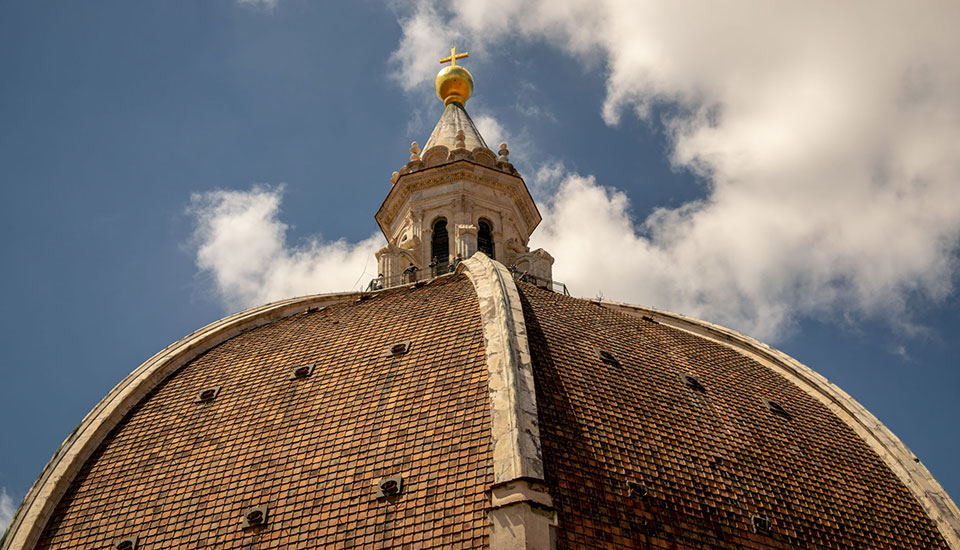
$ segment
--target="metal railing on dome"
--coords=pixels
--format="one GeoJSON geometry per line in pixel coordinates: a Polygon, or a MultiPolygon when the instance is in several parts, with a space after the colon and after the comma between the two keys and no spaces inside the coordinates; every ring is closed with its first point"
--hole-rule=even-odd
{"type": "Polygon", "coordinates": [[[372,279],[367,286],[366,291],[372,291],[396,287],[425,281],[454,272],[459,262],[440,262],[442,263],[431,264],[426,269],[421,269],[414,266],[409,267],[401,273],[387,277],[382,276],[372,279]]]}
{"type": "MultiPolygon", "coordinates": [[[[372,279],[366,287],[366,291],[374,291],[423,282],[454,272],[459,262],[455,261],[451,263],[446,262],[429,265],[425,270],[412,266],[399,274],[387,277],[382,276],[372,279]]],[[[529,283],[570,297],[567,286],[561,282],[535,276],[527,272],[521,271],[515,266],[510,266],[508,269],[515,280],[529,283]]]]}
{"type": "Polygon", "coordinates": [[[516,281],[527,282],[563,295],[570,296],[569,290],[565,284],[561,282],[535,276],[527,272],[520,271],[516,266],[509,266],[509,270],[516,281]]]}

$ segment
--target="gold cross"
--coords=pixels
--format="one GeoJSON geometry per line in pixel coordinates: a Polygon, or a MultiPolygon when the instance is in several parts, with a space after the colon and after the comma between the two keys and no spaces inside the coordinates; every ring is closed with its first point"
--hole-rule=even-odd
{"type": "Polygon", "coordinates": [[[456,46],[451,47],[451,56],[443,58],[440,61],[441,64],[448,62],[450,62],[452,67],[457,65],[456,60],[468,57],[468,53],[464,52],[459,54],[456,53],[456,46]]]}

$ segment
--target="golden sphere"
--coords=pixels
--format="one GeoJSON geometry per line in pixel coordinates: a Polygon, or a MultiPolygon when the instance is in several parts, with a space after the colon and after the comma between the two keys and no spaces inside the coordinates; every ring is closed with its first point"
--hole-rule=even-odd
{"type": "Polygon", "coordinates": [[[474,84],[472,76],[464,67],[458,66],[445,66],[438,74],[435,81],[435,86],[437,95],[446,105],[452,102],[458,102],[463,106],[474,90],[474,84]]]}

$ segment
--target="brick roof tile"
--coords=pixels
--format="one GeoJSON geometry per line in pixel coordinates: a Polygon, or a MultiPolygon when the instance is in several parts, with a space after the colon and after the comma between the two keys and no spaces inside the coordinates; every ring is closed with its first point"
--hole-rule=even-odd
{"type": "Polygon", "coordinates": [[[546,480],[558,511],[558,548],[836,548],[948,548],[936,526],[881,458],[855,433],[819,401],[777,373],[730,348],[686,332],[520,283],[520,291],[535,374],[546,480]],[[763,516],[771,522],[770,534],[754,533],[752,516],[763,516]],[[789,412],[789,419],[770,412],[762,398],[778,400],[789,412]],[[685,386],[679,374],[691,374],[703,384],[705,392],[685,386]],[[627,485],[634,480],[648,489],[647,497],[633,497],[627,485]],[[614,355],[617,363],[605,362],[597,354],[598,348],[614,355]]]}
{"type": "Polygon", "coordinates": [[[195,359],[155,389],[123,421],[82,468],[48,524],[37,549],[108,548],[122,536],[139,535],[138,548],[237,548],[256,540],[259,548],[348,548],[394,546],[481,548],[486,545],[485,489],[491,480],[487,387],[483,343],[476,295],[466,276],[454,276],[422,288],[387,291],[370,300],[347,303],[289,317],[236,336],[195,359]],[[383,476],[403,475],[402,495],[378,501],[374,483],[383,476]],[[241,529],[242,515],[248,508],[269,505],[267,526],[241,529]],[[385,357],[384,348],[401,341],[411,342],[408,354],[385,357]],[[290,380],[293,367],[308,363],[316,365],[310,377],[290,380]],[[220,385],[220,393],[210,402],[196,402],[198,391],[220,385]]]}
{"type": "MultiPolygon", "coordinates": [[[[255,542],[258,548],[483,548],[489,544],[487,512],[492,476],[490,410],[483,334],[476,293],[466,276],[454,274],[422,287],[387,290],[367,299],[296,314],[237,335],[192,360],[141,400],[86,462],[53,512],[36,549],[108,548],[123,536],[137,536],[140,550],[244,547],[255,542]],[[403,487],[401,496],[377,498],[375,482],[399,473],[403,487]],[[242,528],[243,513],[257,506],[268,506],[265,527],[242,528]],[[200,390],[220,387],[212,401],[197,401],[200,390]],[[312,363],[309,377],[291,377],[294,368],[312,363]],[[409,349],[394,355],[392,345],[409,342],[409,349]]],[[[520,283],[519,288],[534,369],[545,480],[557,511],[559,548],[824,548],[947,548],[943,538],[906,487],[868,445],[825,405],[779,374],[735,350],[693,334],[520,283]],[[788,415],[770,411],[763,399],[777,400],[788,415]],[[754,515],[769,520],[769,532],[753,522],[754,515]],[[691,387],[681,375],[693,376],[703,387],[691,387]]]]}

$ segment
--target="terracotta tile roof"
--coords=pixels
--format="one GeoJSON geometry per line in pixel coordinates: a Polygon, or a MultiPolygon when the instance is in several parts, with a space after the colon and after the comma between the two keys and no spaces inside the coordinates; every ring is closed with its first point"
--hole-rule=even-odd
{"type": "MultiPolygon", "coordinates": [[[[387,290],[370,299],[305,312],[244,332],[197,357],[152,391],[125,418],[85,464],[52,514],[37,549],[106,549],[122,537],[137,536],[139,550],[217,548],[479,548],[488,546],[487,491],[493,481],[487,370],[478,301],[472,284],[461,274],[418,287],[387,290]],[[377,498],[375,481],[399,473],[404,489],[399,497],[377,498]],[[243,529],[244,512],[266,505],[267,526],[243,529]],[[315,365],[308,378],[292,377],[295,367],[315,365]],[[197,399],[206,388],[220,388],[211,402],[197,399]],[[409,350],[390,351],[398,343],[409,343],[409,350]]],[[[519,283],[534,370],[546,482],[558,513],[558,548],[806,548],[839,549],[947,548],[940,534],[907,489],[873,450],[820,402],[778,374],[730,348],[667,326],[642,320],[590,303],[519,283]],[[764,398],[782,403],[788,417],[769,410],[764,398]],[[769,533],[753,523],[753,517],[769,520],[769,533]]]]}
{"type": "Polygon", "coordinates": [[[821,403],[778,374],[731,349],[688,333],[519,283],[535,375],[546,479],[558,511],[558,548],[823,548],[838,549],[947,548],[940,534],[910,493],[873,450],[821,403]],[[787,419],[768,410],[762,399],[778,400],[790,415],[787,419]],[[751,516],[760,516],[770,521],[770,534],[755,533],[751,516]],[[690,374],[702,384],[705,392],[685,385],[680,374],[690,374]],[[631,480],[647,489],[648,496],[630,496],[631,480]],[[614,360],[602,360],[598,350],[611,354],[614,360]]]}
{"type": "Polygon", "coordinates": [[[243,333],[199,356],[158,387],[132,411],[86,463],[53,514],[37,549],[107,549],[122,536],[139,536],[139,550],[256,547],[260,549],[395,547],[440,548],[477,548],[486,546],[485,489],[491,480],[487,378],[477,297],[466,276],[453,276],[420,288],[388,290],[371,299],[300,314],[243,333]],[[403,494],[390,500],[376,499],[375,481],[394,474],[403,475],[403,494]],[[267,526],[243,530],[241,518],[247,509],[267,505],[267,526]],[[294,367],[309,363],[316,364],[309,378],[291,379],[294,367]],[[211,402],[196,402],[201,389],[219,386],[221,391],[211,402]],[[387,352],[392,344],[410,341],[409,352],[394,357],[387,352]]]}

